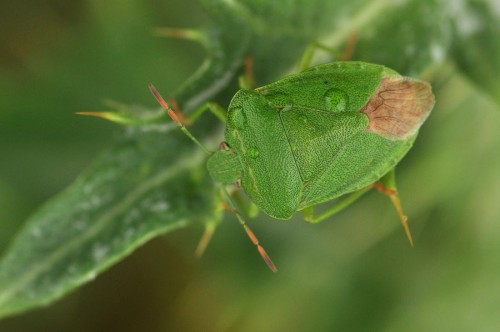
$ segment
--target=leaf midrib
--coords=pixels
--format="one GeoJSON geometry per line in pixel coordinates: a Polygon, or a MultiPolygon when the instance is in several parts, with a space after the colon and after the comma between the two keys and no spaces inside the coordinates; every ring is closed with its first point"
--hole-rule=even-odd
{"type": "MultiPolygon", "coordinates": [[[[10,299],[31,282],[52,266],[91,239],[109,224],[118,216],[125,211],[132,205],[142,196],[152,189],[158,187],[165,182],[186,170],[201,163],[205,155],[202,151],[196,151],[191,154],[181,159],[177,159],[175,163],[170,165],[170,167],[159,173],[155,176],[143,182],[134,190],[129,193],[122,201],[112,208],[103,213],[96,221],[93,225],[80,234],[80,236],[66,243],[44,259],[33,266],[29,272],[9,283],[3,285],[4,292],[0,294],[0,307],[5,309],[5,305],[10,299]]],[[[91,271],[89,271],[83,275],[89,277],[91,271]]],[[[103,268],[106,266],[106,260],[100,267],[103,268]]],[[[57,293],[53,295],[57,298],[57,293]]]]}

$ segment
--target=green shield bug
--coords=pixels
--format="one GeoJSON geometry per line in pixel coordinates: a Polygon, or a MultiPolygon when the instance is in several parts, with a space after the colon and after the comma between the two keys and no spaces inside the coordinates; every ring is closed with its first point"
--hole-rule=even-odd
{"type": "MultiPolygon", "coordinates": [[[[429,114],[434,104],[434,98],[430,85],[423,81],[402,76],[395,71],[381,65],[352,61],[340,61],[315,66],[256,89],[241,89],[233,97],[226,114],[221,108],[212,104],[195,112],[197,116],[208,108],[225,121],[225,142],[218,151],[210,152],[193,137],[179,119],[179,113],[173,111],[150,84],[151,91],[183,132],[210,154],[207,165],[211,177],[223,186],[238,182],[256,207],[275,219],[289,219],[298,211],[302,212],[306,221],[319,222],[344,208],[373,187],[377,188],[388,195],[396,208],[411,245],[412,239],[397,195],[393,169],[410,149],[417,135],[418,130],[429,114]],[[313,214],[314,205],[337,199],[337,204],[317,215],[313,214]]],[[[276,269],[240,215],[235,214],[272,270],[276,269]]],[[[225,188],[224,193],[231,210],[237,209],[225,188]]]]}

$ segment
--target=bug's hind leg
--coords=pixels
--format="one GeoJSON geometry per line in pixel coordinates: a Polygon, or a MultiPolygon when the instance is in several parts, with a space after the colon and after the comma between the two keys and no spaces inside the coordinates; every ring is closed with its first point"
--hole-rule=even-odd
{"type": "Polygon", "coordinates": [[[398,214],[407,237],[411,246],[413,247],[413,240],[407,221],[408,217],[404,214],[397,190],[395,179],[395,170],[393,169],[385,175],[378,181],[371,185],[354,192],[346,195],[341,198],[332,206],[318,215],[314,216],[314,207],[312,206],[301,211],[306,221],[312,223],[318,223],[341,211],[353,203],[371,189],[375,188],[389,197],[398,214]]]}
{"type": "Polygon", "coordinates": [[[395,169],[393,169],[385,175],[377,182],[373,185],[375,188],[389,197],[400,219],[406,235],[408,239],[411,246],[413,247],[413,241],[410,229],[407,222],[408,218],[404,213],[402,207],[400,199],[398,195],[395,178],[395,169]]]}
{"type": "Polygon", "coordinates": [[[372,185],[366,187],[346,195],[341,198],[332,206],[318,215],[314,216],[314,207],[312,206],[304,209],[302,212],[305,221],[312,223],[318,223],[330,217],[346,208],[351,204],[355,202],[373,187],[372,185]]]}

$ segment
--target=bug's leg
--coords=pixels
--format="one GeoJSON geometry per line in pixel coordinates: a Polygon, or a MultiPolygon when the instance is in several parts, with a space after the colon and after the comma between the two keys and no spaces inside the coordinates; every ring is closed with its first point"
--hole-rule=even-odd
{"type": "Polygon", "coordinates": [[[244,59],[244,72],[243,74],[239,76],[239,84],[240,88],[250,90],[254,88],[255,86],[255,78],[253,72],[253,58],[251,55],[247,55],[244,59]]]}
{"type": "Polygon", "coordinates": [[[396,185],[395,176],[395,169],[393,169],[385,175],[377,182],[373,185],[375,188],[389,197],[398,214],[407,237],[411,246],[413,247],[413,241],[409,226],[408,227],[407,217],[404,213],[402,207],[398,194],[396,185]]]}
{"type": "Polygon", "coordinates": [[[236,192],[232,193],[233,198],[238,206],[243,212],[244,214],[250,218],[256,218],[260,211],[258,207],[252,201],[246,202],[244,198],[241,194],[241,191],[234,191],[236,192]]]}
{"type": "Polygon", "coordinates": [[[216,212],[216,216],[204,223],[205,228],[204,232],[197,245],[195,252],[195,257],[201,257],[205,251],[208,245],[212,238],[217,226],[221,223],[224,211],[228,211],[232,213],[239,213],[239,211],[231,207],[222,196],[221,190],[216,192],[217,197],[217,201],[215,206],[216,212]]]}
{"type": "Polygon", "coordinates": [[[201,257],[205,251],[209,243],[210,242],[217,227],[222,221],[223,214],[225,210],[228,210],[227,204],[226,204],[224,199],[221,195],[220,191],[217,190],[215,193],[217,200],[214,207],[216,210],[215,216],[209,220],[204,223],[204,228],[205,226],[204,232],[202,236],[199,241],[195,251],[195,257],[201,257]]]}
{"type": "Polygon", "coordinates": [[[219,221],[210,221],[205,224],[205,229],[203,234],[196,248],[195,252],[195,256],[197,257],[201,257],[205,251],[213,235],[216,228],[219,223],[219,221]]]}
{"type": "Polygon", "coordinates": [[[339,56],[339,60],[344,61],[346,61],[352,59],[355,48],[358,38],[358,34],[357,32],[353,32],[349,34],[348,38],[344,47],[343,53],[339,56]]]}
{"type": "Polygon", "coordinates": [[[305,50],[302,56],[299,66],[299,71],[302,71],[310,67],[313,58],[315,53],[318,49],[323,50],[331,54],[335,58],[337,54],[336,54],[335,50],[334,50],[330,48],[329,47],[317,42],[312,42],[307,45],[305,50]]]}
{"type": "Polygon", "coordinates": [[[269,256],[261,245],[259,241],[253,232],[245,221],[241,216],[239,212],[236,208],[236,206],[232,199],[230,195],[227,191],[225,187],[221,188],[223,195],[224,195],[229,206],[229,210],[234,213],[239,223],[241,224],[252,243],[256,246],[259,253],[267,265],[273,272],[278,272],[276,267],[269,256]]]}
{"type": "Polygon", "coordinates": [[[207,111],[209,111],[219,119],[222,123],[226,123],[226,110],[216,103],[212,102],[205,102],[197,108],[189,115],[188,119],[190,123],[194,122],[202,115],[207,111]]]}
{"type": "Polygon", "coordinates": [[[309,207],[301,211],[304,217],[307,222],[314,223],[318,223],[341,211],[347,207],[361,197],[374,186],[371,185],[351,193],[344,196],[331,207],[326,210],[315,216],[314,214],[313,207],[309,207]]]}
{"type": "Polygon", "coordinates": [[[344,48],[343,52],[341,53],[336,49],[327,46],[318,42],[313,42],[308,45],[305,50],[301,59],[299,67],[299,71],[302,71],[310,67],[313,58],[316,51],[321,50],[331,54],[332,58],[344,61],[351,59],[352,57],[357,39],[357,33],[353,32],[349,36],[344,48]]]}

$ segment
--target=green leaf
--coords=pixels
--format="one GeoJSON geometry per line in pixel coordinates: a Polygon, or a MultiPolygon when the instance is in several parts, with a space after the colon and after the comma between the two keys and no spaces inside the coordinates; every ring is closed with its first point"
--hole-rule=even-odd
{"type": "Polygon", "coordinates": [[[185,226],[197,218],[204,221],[214,213],[212,184],[193,172],[205,159],[204,153],[195,149],[182,137],[171,133],[172,126],[163,125],[152,128],[129,129],[114,147],[102,156],[69,188],[50,201],[32,216],[25,227],[19,234],[0,264],[0,317],[37,305],[45,304],[86,282],[154,236],[185,226]]]}
{"type": "MultiPolygon", "coordinates": [[[[38,210],[28,221],[8,250],[0,263],[0,316],[6,316],[49,303],[85,283],[153,237],[193,223],[217,218],[212,183],[206,179],[204,166],[205,156],[187,139],[176,132],[173,124],[153,124],[127,128],[116,144],[104,154],[71,186],[38,210]]],[[[341,1],[319,0],[257,1],[249,0],[219,1],[203,2],[215,22],[202,31],[202,42],[208,54],[200,68],[178,91],[176,98],[182,109],[188,113],[226,88],[233,80],[246,53],[253,54],[258,83],[266,83],[295,70],[306,44],[317,40],[341,52],[353,34],[359,35],[352,59],[381,63],[408,75],[421,76],[432,72],[449,58],[456,60],[462,70],[478,84],[498,97],[498,43],[494,43],[499,14],[477,1],[467,2],[468,18],[485,19],[485,24],[471,34],[460,34],[462,11],[454,11],[452,1],[389,0],[373,1],[363,0],[341,1]],[[485,30],[489,34],[487,38],[480,37],[485,30]]],[[[319,51],[315,62],[331,60],[331,55],[319,51]]],[[[213,132],[217,129],[205,125],[199,132],[213,132]]]]}
{"type": "MultiPolygon", "coordinates": [[[[153,237],[187,225],[193,221],[206,222],[219,218],[215,212],[213,183],[207,180],[204,162],[207,157],[179,132],[174,124],[167,121],[166,115],[161,122],[127,128],[114,147],[101,156],[72,186],[55,197],[37,211],[28,221],[8,250],[0,263],[0,317],[24,311],[30,308],[47,304],[94,278],[98,274],[133,251],[137,247],[153,237]]],[[[224,88],[232,78],[243,57],[242,50],[246,44],[234,44],[235,38],[228,38],[225,33],[216,33],[217,27],[205,30],[207,59],[200,69],[177,93],[176,98],[182,109],[188,112],[224,88]]]]}

